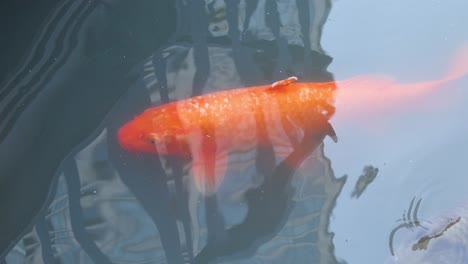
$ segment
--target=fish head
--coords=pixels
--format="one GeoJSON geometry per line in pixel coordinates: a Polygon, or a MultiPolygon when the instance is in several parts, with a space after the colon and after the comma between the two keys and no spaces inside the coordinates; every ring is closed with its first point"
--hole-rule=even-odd
{"type": "Polygon", "coordinates": [[[118,130],[118,141],[120,146],[124,149],[131,152],[140,152],[153,154],[157,154],[158,151],[153,141],[150,136],[151,131],[151,124],[147,122],[140,116],[127,123],[118,130]]]}
{"type": "Polygon", "coordinates": [[[131,152],[135,152],[152,154],[175,155],[184,155],[188,153],[188,148],[185,134],[184,134],[177,116],[171,115],[165,111],[150,109],[149,109],[137,117],[120,128],[118,132],[118,141],[121,147],[131,152]]]}

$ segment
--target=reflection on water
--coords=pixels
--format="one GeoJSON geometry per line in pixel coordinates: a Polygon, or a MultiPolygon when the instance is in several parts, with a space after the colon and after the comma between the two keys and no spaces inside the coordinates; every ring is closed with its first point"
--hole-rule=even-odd
{"type": "MultiPolygon", "coordinates": [[[[106,1],[59,1],[56,7],[50,9],[50,16],[37,31],[36,39],[30,46],[29,52],[1,86],[0,119],[0,210],[5,217],[0,217],[0,248],[3,256],[6,250],[15,244],[17,240],[42,207],[47,207],[55,194],[56,178],[62,171],[59,167],[61,161],[75,154],[83,145],[77,146],[96,129],[115,102],[136,78],[128,71],[146,56],[168,36],[171,25],[160,26],[152,24],[150,15],[160,14],[159,9],[153,8],[160,2],[152,1],[134,3],[116,0],[109,6],[106,1]],[[154,30],[161,34],[155,38],[154,30]]],[[[18,13],[35,12],[29,9],[18,13]]],[[[171,10],[167,9],[165,14],[169,14],[171,10]]]]}
{"type": "Polygon", "coordinates": [[[415,227],[421,227],[426,228],[422,224],[422,222],[420,222],[418,214],[420,205],[422,200],[421,197],[414,205],[415,199],[416,198],[413,198],[409,206],[408,210],[403,212],[402,218],[398,219],[397,222],[401,222],[400,224],[391,231],[389,238],[389,246],[391,255],[393,256],[395,255],[393,247],[394,241],[395,236],[400,229],[408,228],[411,229],[415,227]]]}
{"type": "MultiPolygon", "coordinates": [[[[101,86],[117,85],[118,89],[129,88],[92,134],[81,128],[74,138],[64,138],[76,148],[65,148],[58,157],[65,157],[56,173],[54,184],[48,181],[53,173],[41,179],[37,189],[44,194],[49,187],[53,187],[50,201],[5,257],[7,264],[22,261],[33,263],[276,263],[336,263],[331,235],[328,230],[329,217],[346,178],[336,179],[329,160],[324,154],[323,133],[315,132],[311,140],[278,156],[273,146],[264,146],[229,155],[224,179],[214,195],[206,196],[199,192],[190,175],[190,160],[126,152],[117,144],[117,129],[145,108],[210,92],[246,86],[263,85],[294,75],[302,81],[334,81],[326,69],[331,60],[319,46],[322,28],[331,7],[329,0],[305,1],[178,1],[176,6],[177,18],[177,31],[162,49],[155,50],[133,70],[125,82],[118,78],[119,71],[107,71],[104,75],[94,66],[101,86]],[[116,77],[121,83],[105,81],[116,77]]],[[[72,28],[77,31],[92,23],[118,23],[113,18],[126,11],[119,1],[92,1],[99,9],[67,9],[84,21],[72,28]]],[[[126,54],[123,48],[118,56],[112,57],[114,48],[93,54],[94,48],[88,46],[83,54],[79,48],[74,54],[79,58],[92,51],[95,64],[104,63],[107,55],[117,60],[111,67],[134,64],[139,56],[126,54]]],[[[74,75],[74,67],[82,67],[79,62],[64,58],[58,69],[74,75]]],[[[87,37],[99,39],[101,32],[90,26],[87,37]]],[[[71,35],[68,29],[59,30],[47,23],[46,30],[71,35]]],[[[68,18],[67,12],[58,12],[50,21],[68,18]]],[[[12,208],[17,211],[29,210],[28,216],[35,214],[38,208],[12,208]]],[[[121,94],[109,89],[107,103],[121,94]]],[[[30,97],[37,102],[44,92],[38,91],[30,97]]],[[[17,238],[24,227],[20,227],[10,232],[17,238]]],[[[53,161],[38,161],[53,168],[53,161]]],[[[61,5],[74,7],[75,3],[64,1],[61,5]]],[[[73,50],[73,45],[65,41],[62,45],[73,50]]],[[[88,94],[78,93],[84,97],[95,95],[99,90],[88,94]]],[[[54,60],[55,55],[46,53],[47,59],[54,60]]],[[[87,82],[76,82],[77,90],[87,82]]],[[[58,47],[46,45],[53,53],[58,47]]],[[[32,220],[26,216],[21,220],[27,223],[32,220]]],[[[12,85],[6,93],[18,88],[12,85]]],[[[71,128],[64,125],[63,134],[71,128]]],[[[161,16],[162,23],[171,23],[161,16]]],[[[130,39],[135,37],[130,29],[130,39]]]]}
{"type": "MultiPolygon", "coordinates": [[[[336,85],[333,124],[344,127],[352,148],[342,152],[348,161],[343,172],[358,176],[362,167],[375,159],[406,159],[404,145],[414,139],[449,129],[434,126],[437,109],[427,106],[430,123],[422,135],[406,124],[426,95],[442,93],[440,87],[455,87],[452,82],[467,75],[466,52],[457,53],[448,74],[417,82],[405,82],[386,76],[367,75],[336,82],[327,70],[332,59],[321,48],[322,29],[331,9],[331,0],[285,0],[127,1],[123,0],[91,1],[60,0],[39,31],[30,51],[16,70],[12,72],[0,88],[0,213],[0,263],[338,263],[334,246],[341,242],[330,230],[330,219],[347,177],[335,178],[339,158],[332,164],[329,158],[335,145],[324,137],[330,130],[311,130],[275,123],[281,131],[299,139],[297,144],[282,145],[255,129],[250,136],[254,139],[270,140],[269,144],[254,144],[226,156],[226,165],[222,180],[212,193],[204,194],[194,181],[193,152],[183,157],[128,152],[118,145],[117,130],[147,108],[217,91],[270,84],[296,75],[301,82],[321,82],[336,85]],[[358,161],[359,153],[369,150],[364,164],[358,161]],[[386,149],[377,153],[376,137],[386,149]],[[352,166],[360,168],[356,175],[349,172],[352,166]],[[375,135],[384,131],[392,140],[375,135]],[[357,128],[359,136],[349,137],[355,132],[348,124],[357,128]],[[399,131],[395,123],[407,125],[399,131]]],[[[381,246],[387,250],[390,242],[389,263],[433,261],[466,263],[466,207],[426,219],[420,211],[421,200],[413,200],[401,219],[383,235],[372,232],[392,208],[385,207],[389,192],[404,195],[404,185],[391,188],[404,176],[402,162],[395,162],[397,177],[388,177],[388,167],[379,165],[379,178],[374,164],[365,168],[352,194],[355,207],[349,207],[341,237],[360,232],[349,227],[372,221],[358,237],[371,241],[372,247],[352,248],[353,239],[346,239],[346,246],[362,260],[373,249],[378,253],[378,241],[388,239],[381,246]],[[356,209],[370,199],[368,193],[383,187],[391,191],[377,193],[379,207],[356,209]]],[[[438,168],[436,172],[445,175],[451,164],[445,160],[445,150],[430,155],[438,162],[426,162],[423,168],[438,168]]],[[[435,101],[454,106],[464,98],[441,97],[435,101]]],[[[276,118],[253,118],[256,125],[263,126],[276,118]]],[[[420,144],[432,145],[431,136],[420,144]]],[[[273,107],[263,112],[274,116],[273,107]]],[[[426,146],[420,152],[434,151],[426,146]]],[[[346,64],[354,67],[358,60],[346,64]]]]}

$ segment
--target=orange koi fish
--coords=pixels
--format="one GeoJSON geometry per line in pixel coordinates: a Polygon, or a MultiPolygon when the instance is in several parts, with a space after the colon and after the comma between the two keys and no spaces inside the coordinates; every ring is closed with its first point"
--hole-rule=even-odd
{"type": "Polygon", "coordinates": [[[333,115],[334,111],[333,103],[334,83],[296,83],[297,77],[292,77],[276,82],[271,85],[237,89],[212,93],[162,105],[148,109],[118,130],[118,136],[119,144],[128,151],[166,155],[187,156],[192,157],[192,172],[198,188],[206,193],[214,191],[221,181],[227,166],[227,157],[228,153],[248,151],[260,145],[291,146],[298,144],[306,137],[313,135],[322,135],[329,134],[336,142],[336,135],[327,120],[333,115]]]}
{"type": "Polygon", "coordinates": [[[443,84],[466,75],[468,67],[468,49],[466,48],[456,56],[453,68],[444,79],[413,83],[399,83],[385,76],[368,75],[337,82],[313,83],[298,83],[295,76],[276,82],[271,85],[237,89],[212,93],[162,105],[147,110],[118,130],[119,144],[128,151],[167,155],[192,157],[192,171],[197,187],[205,193],[210,193],[218,187],[226,170],[228,154],[250,150],[258,146],[289,147],[301,144],[308,137],[329,135],[336,142],[336,135],[328,121],[334,115],[336,106],[347,119],[361,115],[367,116],[370,111],[376,114],[389,110],[398,109],[403,105],[413,103],[413,99],[422,95],[443,84]],[[341,87],[337,92],[336,86],[341,87]]]}

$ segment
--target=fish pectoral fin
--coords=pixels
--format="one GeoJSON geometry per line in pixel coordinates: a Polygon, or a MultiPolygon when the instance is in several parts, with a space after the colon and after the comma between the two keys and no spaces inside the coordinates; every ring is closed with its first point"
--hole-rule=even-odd
{"type": "Polygon", "coordinates": [[[328,136],[336,143],[338,142],[338,138],[334,129],[330,123],[326,120],[321,120],[314,125],[314,127],[308,127],[305,132],[305,136],[303,141],[299,144],[302,145],[306,142],[316,142],[317,140],[322,141],[324,140],[326,136],[328,136]]]}
{"type": "Polygon", "coordinates": [[[223,151],[217,151],[216,146],[209,142],[208,142],[201,145],[199,150],[192,153],[192,172],[194,179],[195,184],[198,190],[205,195],[209,195],[214,193],[223,181],[227,169],[228,161],[228,157],[227,152],[223,151]]]}
{"type": "Polygon", "coordinates": [[[327,135],[336,143],[338,142],[338,138],[334,129],[330,123],[328,122],[326,122],[327,126],[326,128],[327,130],[327,135]]]}
{"type": "Polygon", "coordinates": [[[316,129],[315,127],[312,131],[309,127],[309,130],[305,132],[311,135],[318,135],[321,139],[322,140],[327,136],[328,136],[336,143],[338,142],[338,138],[335,131],[333,127],[329,122],[328,120],[322,120],[316,124],[316,129]]]}
{"type": "Polygon", "coordinates": [[[298,79],[297,77],[293,76],[276,82],[274,82],[271,86],[271,88],[277,89],[283,87],[287,86],[292,83],[296,82],[298,79]]]}

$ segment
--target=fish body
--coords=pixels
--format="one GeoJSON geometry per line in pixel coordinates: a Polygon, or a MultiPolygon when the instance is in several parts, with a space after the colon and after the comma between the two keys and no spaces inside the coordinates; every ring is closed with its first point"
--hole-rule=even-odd
{"type": "Polygon", "coordinates": [[[333,83],[289,83],[281,85],[272,85],[237,89],[212,93],[162,105],[148,109],[121,128],[118,133],[119,142],[122,147],[130,151],[167,155],[191,155],[188,146],[190,138],[198,136],[202,138],[216,140],[218,148],[228,152],[246,151],[257,145],[269,145],[276,139],[281,139],[287,129],[310,131],[324,118],[328,119],[332,115],[334,110],[331,104],[334,87],[333,83]]]}
{"type": "Polygon", "coordinates": [[[118,134],[119,144],[128,151],[164,155],[187,156],[192,157],[194,174],[198,178],[202,177],[207,178],[212,182],[216,174],[223,174],[227,161],[227,154],[235,152],[241,152],[250,150],[259,146],[269,146],[298,144],[306,137],[312,134],[327,133],[335,137],[327,120],[335,113],[332,105],[335,88],[334,83],[296,83],[297,77],[291,77],[269,85],[229,90],[194,97],[150,108],[119,129],[118,134]]]}
{"type": "Polygon", "coordinates": [[[334,114],[335,106],[341,110],[339,114],[354,122],[356,116],[367,116],[371,113],[381,115],[384,110],[397,110],[406,105],[413,105],[415,99],[448,82],[461,78],[468,73],[468,45],[464,45],[454,57],[451,68],[445,77],[437,80],[412,83],[400,83],[390,77],[382,75],[365,75],[341,81],[320,83],[297,83],[294,76],[269,85],[237,89],[212,93],[162,105],[148,109],[118,130],[118,139],[121,146],[129,151],[168,155],[192,155],[190,146],[194,144],[193,137],[216,140],[217,150],[231,152],[242,151],[258,145],[269,145],[283,142],[285,134],[291,139],[298,136],[298,132],[310,132],[316,129],[321,120],[328,120],[334,114]],[[334,99],[337,86],[340,87],[335,105],[334,99]]]}

